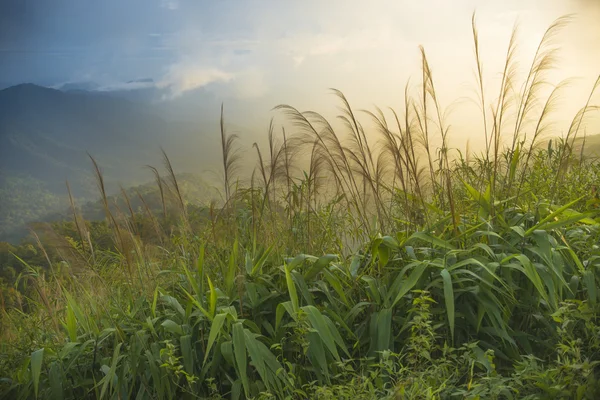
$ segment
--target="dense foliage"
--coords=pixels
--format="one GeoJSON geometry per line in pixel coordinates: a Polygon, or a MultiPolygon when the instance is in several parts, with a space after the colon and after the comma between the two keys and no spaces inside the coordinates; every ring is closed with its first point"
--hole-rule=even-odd
{"type": "MultiPolygon", "coordinates": [[[[222,117],[223,202],[201,206],[189,204],[166,155],[164,176],[155,171],[161,209],[149,208],[141,195],[139,207],[133,208],[127,195],[120,204],[107,197],[99,169],[98,178],[105,218],[104,222],[85,222],[73,201],[71,221],[38,228],[31,244],[2,248],[3,279],[12,285],[3,287],[0,373],[3,398],[145,398],[423,399],[600,398],[600,310],[598,295],[600,259],[597,183],[600,177],[600,164],[572,150],[591,105],[586,104],[574,118],[566,137],[538,147],[555,91],[546,98],[540,91],[553,49],[550,40],[565,22],[561,19],[548,29],[518,99],[514,101],[515,75],[505,72],[497,106],[483,114],[486,149],[480,154],[451,157],[445,125],[424,50],[422,59],[423,81],[416,99],[407,95],[404,113],[388,120],[380,110],[368,114],[372,129],[367,132],[341,92],[343,129],[336,129],[321,115],[280,105],[290,124],[277,141],[271,124],[266,154],[257,144],[258,168],[247,186],[236,181],[236,137],[227,134],[222,117]],[[436,150],[429,143],[434,134],[443,144],[436,150]]],[[[507,72],[514,65],[510,42],[507,72]]]]}

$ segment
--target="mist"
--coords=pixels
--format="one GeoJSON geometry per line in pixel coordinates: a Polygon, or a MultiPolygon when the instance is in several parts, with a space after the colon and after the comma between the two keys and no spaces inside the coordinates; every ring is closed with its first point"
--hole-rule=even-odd
{"type": "Polygon", "coordinates": [[[557,40],[562,48],[553,80],[578,77],[564,97],[565,114],[572,115],[572,108],[578,107],[598,72],[600,27],[597,23],[600,13],[597,1],[507,1],[498,3],[479,1],[386,1],[367,8],[361,1],[304,2],[300,5],[275,2],[192,2],[174,1],[126,2],[109,1],[90,5],[72,1],[4,3],[0,12],[0,75],[5,86],[26,82],[57,86],[68,82],[94,82],[107,90],[114,90],[133,79],[152,78],[156,86],[165,90],[160,100],[166,103],[188,96],[186,102],[190,109],[203,105],[189,94],[201,89],[208,91],[227,106],[229,120],[241,124],[250,131],[267,129],[272,106],[283,103],[320,112],[327,116],[334,116],[337,105],[327,88],[341,89],[356,108],[368,108],[372,106],[401,108],[405,84],[418,86],[420,71],[419,45],[424,46],[432,69],[441,105],[452,111],[453,137],[462,144],[469,138],[478,147],[477,124],[471,124],[476,88],[474,51],[470,17],[475,11],[479,31],[486,92],[492,99],[498,86],[505,54],[513,27],[518,24],[518,50],[524,74],[544,32],[553,20],[567,14],[574,14],[573,20],[557,40]]]}

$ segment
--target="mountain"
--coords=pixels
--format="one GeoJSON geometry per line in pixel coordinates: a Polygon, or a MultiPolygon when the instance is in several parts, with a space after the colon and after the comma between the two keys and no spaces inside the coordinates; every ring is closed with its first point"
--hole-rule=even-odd
{"type": "Polygon", "coordinates": [[[70,91],[94,91],[99,89],[100,85],[94,82],[85,81],[83,82],[70,82],[63,84],[58,87],[59,90],[67,92],[70,91]]]}
{"type": "Polygon", "coordinates": [[[167,129],[166,122],[148,110],[125,100],[90,94],[89,92],[67,92],[27,84],[23,84],[0,91],[0,169],[13,170],[29,174],[48,183],[51,189],[57,189],[56,185],[64,186],[64,179],[76,181],[80,195],[88,189],[79,187],[80,181],[89,169],[90,163],[86,151],[96,156],[103,166],[109,180],[118,176],[126,181],[135,175],[121,175],[124,170],[131,172],[132,161],[150,158],[167,129]]]}
{"type": "Polygon", "coordinates": [[[30,84],[21,84],[0,91],[0,169],[20,171],[47,182],[52,190],[64,190],[64,179],[73,180],[72,185],[79,195],[86,194],[89,188],[80,188],[80,180],[87,181],[90,175],[91,164],[86,151],[93,155],[101,166],[108,183],[131,183],[149,175],[141,167],[148,164],[162,163],[160,152],[161,145],[170,154],[176,157],[185,168],[193,167],[198,162],[185,162],[192,158],[197,160],[199,155],[215,162],[214,151],[202,151],[201,138],[218,134],[218,109],[199,116],[194,121],[172,120],[167,113],[156,106],[131,101],[99,92],[77,91],[66,92],[30,84]],[[204,128],[204,133],[199,126],[200,122],[204,128]],[[189,151],[191,147],[195,147],[194,152],[189,151]]]}
{"type": "MultiPolygon", "coordinates": [[[[75,197],[82,199],[97,199],[98,191],[89,154],[93,155],[102,170],[107,191],[111,193],[117,192],[120,186],[127,187],[151,180],[152,176],[146,165],[162,167],[163,161],[160,149],[164,148],[177,172],[198,172],[219,165],[218,125],[219,109],[202,108],[190,119],[174,118],[168,107],[130,100],[111,93],[75,89],[65,91],[29,84],[22,84],[0,90],[0,189],[0,225],[12,226],[41,218],[45,212],[55,211],[58,206],[63,206],[66,195],[65,180],[69,182],[75,197]],[[34,201],[28,196],[36,196],[42,203],[34,201]]],[[[139,85],[152,83],[147,81],[132,82],[139,85]]],[[[4,231],[4,227],[0,232],[0,241],[4,231]]]]}

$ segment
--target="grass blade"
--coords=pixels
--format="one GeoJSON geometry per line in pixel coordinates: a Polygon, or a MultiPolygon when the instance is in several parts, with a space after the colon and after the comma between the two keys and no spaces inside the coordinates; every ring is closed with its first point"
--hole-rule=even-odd
{"type": "Polygon", "coordinates": [[[454,341],[455,317],[455,311],[454,294],[452,280],[450,273],[447,269],[443,269],[440,274],[441,274],[443,281],[445,304],[451,333],[452,341],[454,341]]]}
{"type": "Polygon", "coordinates": [[[43,359],[44,352],[44,348],[32,352],[31,357],[30,356],[31,371],[34,388],[35,397],[38,398],[39,384],[41,371],[43,359]]]}

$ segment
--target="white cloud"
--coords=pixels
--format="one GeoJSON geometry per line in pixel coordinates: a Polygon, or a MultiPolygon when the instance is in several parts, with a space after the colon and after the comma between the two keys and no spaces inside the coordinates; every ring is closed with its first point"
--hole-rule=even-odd
{"type": "Polygon", "coordinates": [[[170,98],[176,97],[188,91],[200,88],[214,82],[227,82],[233,79],[234,75],[216,68],[207,68],[191,64],[173,64],[168,71],[157,84],[157,87],[170,90],[170,98]]]}
{"type": "Polygon", "coordinates": [[[107,85],[101,86],[96,90],[101,91],[123,91],[134,90],[147,89],[152,88],[157,86],[153,81],[131,81],[133,82],[112,83],[107,85]]]}

